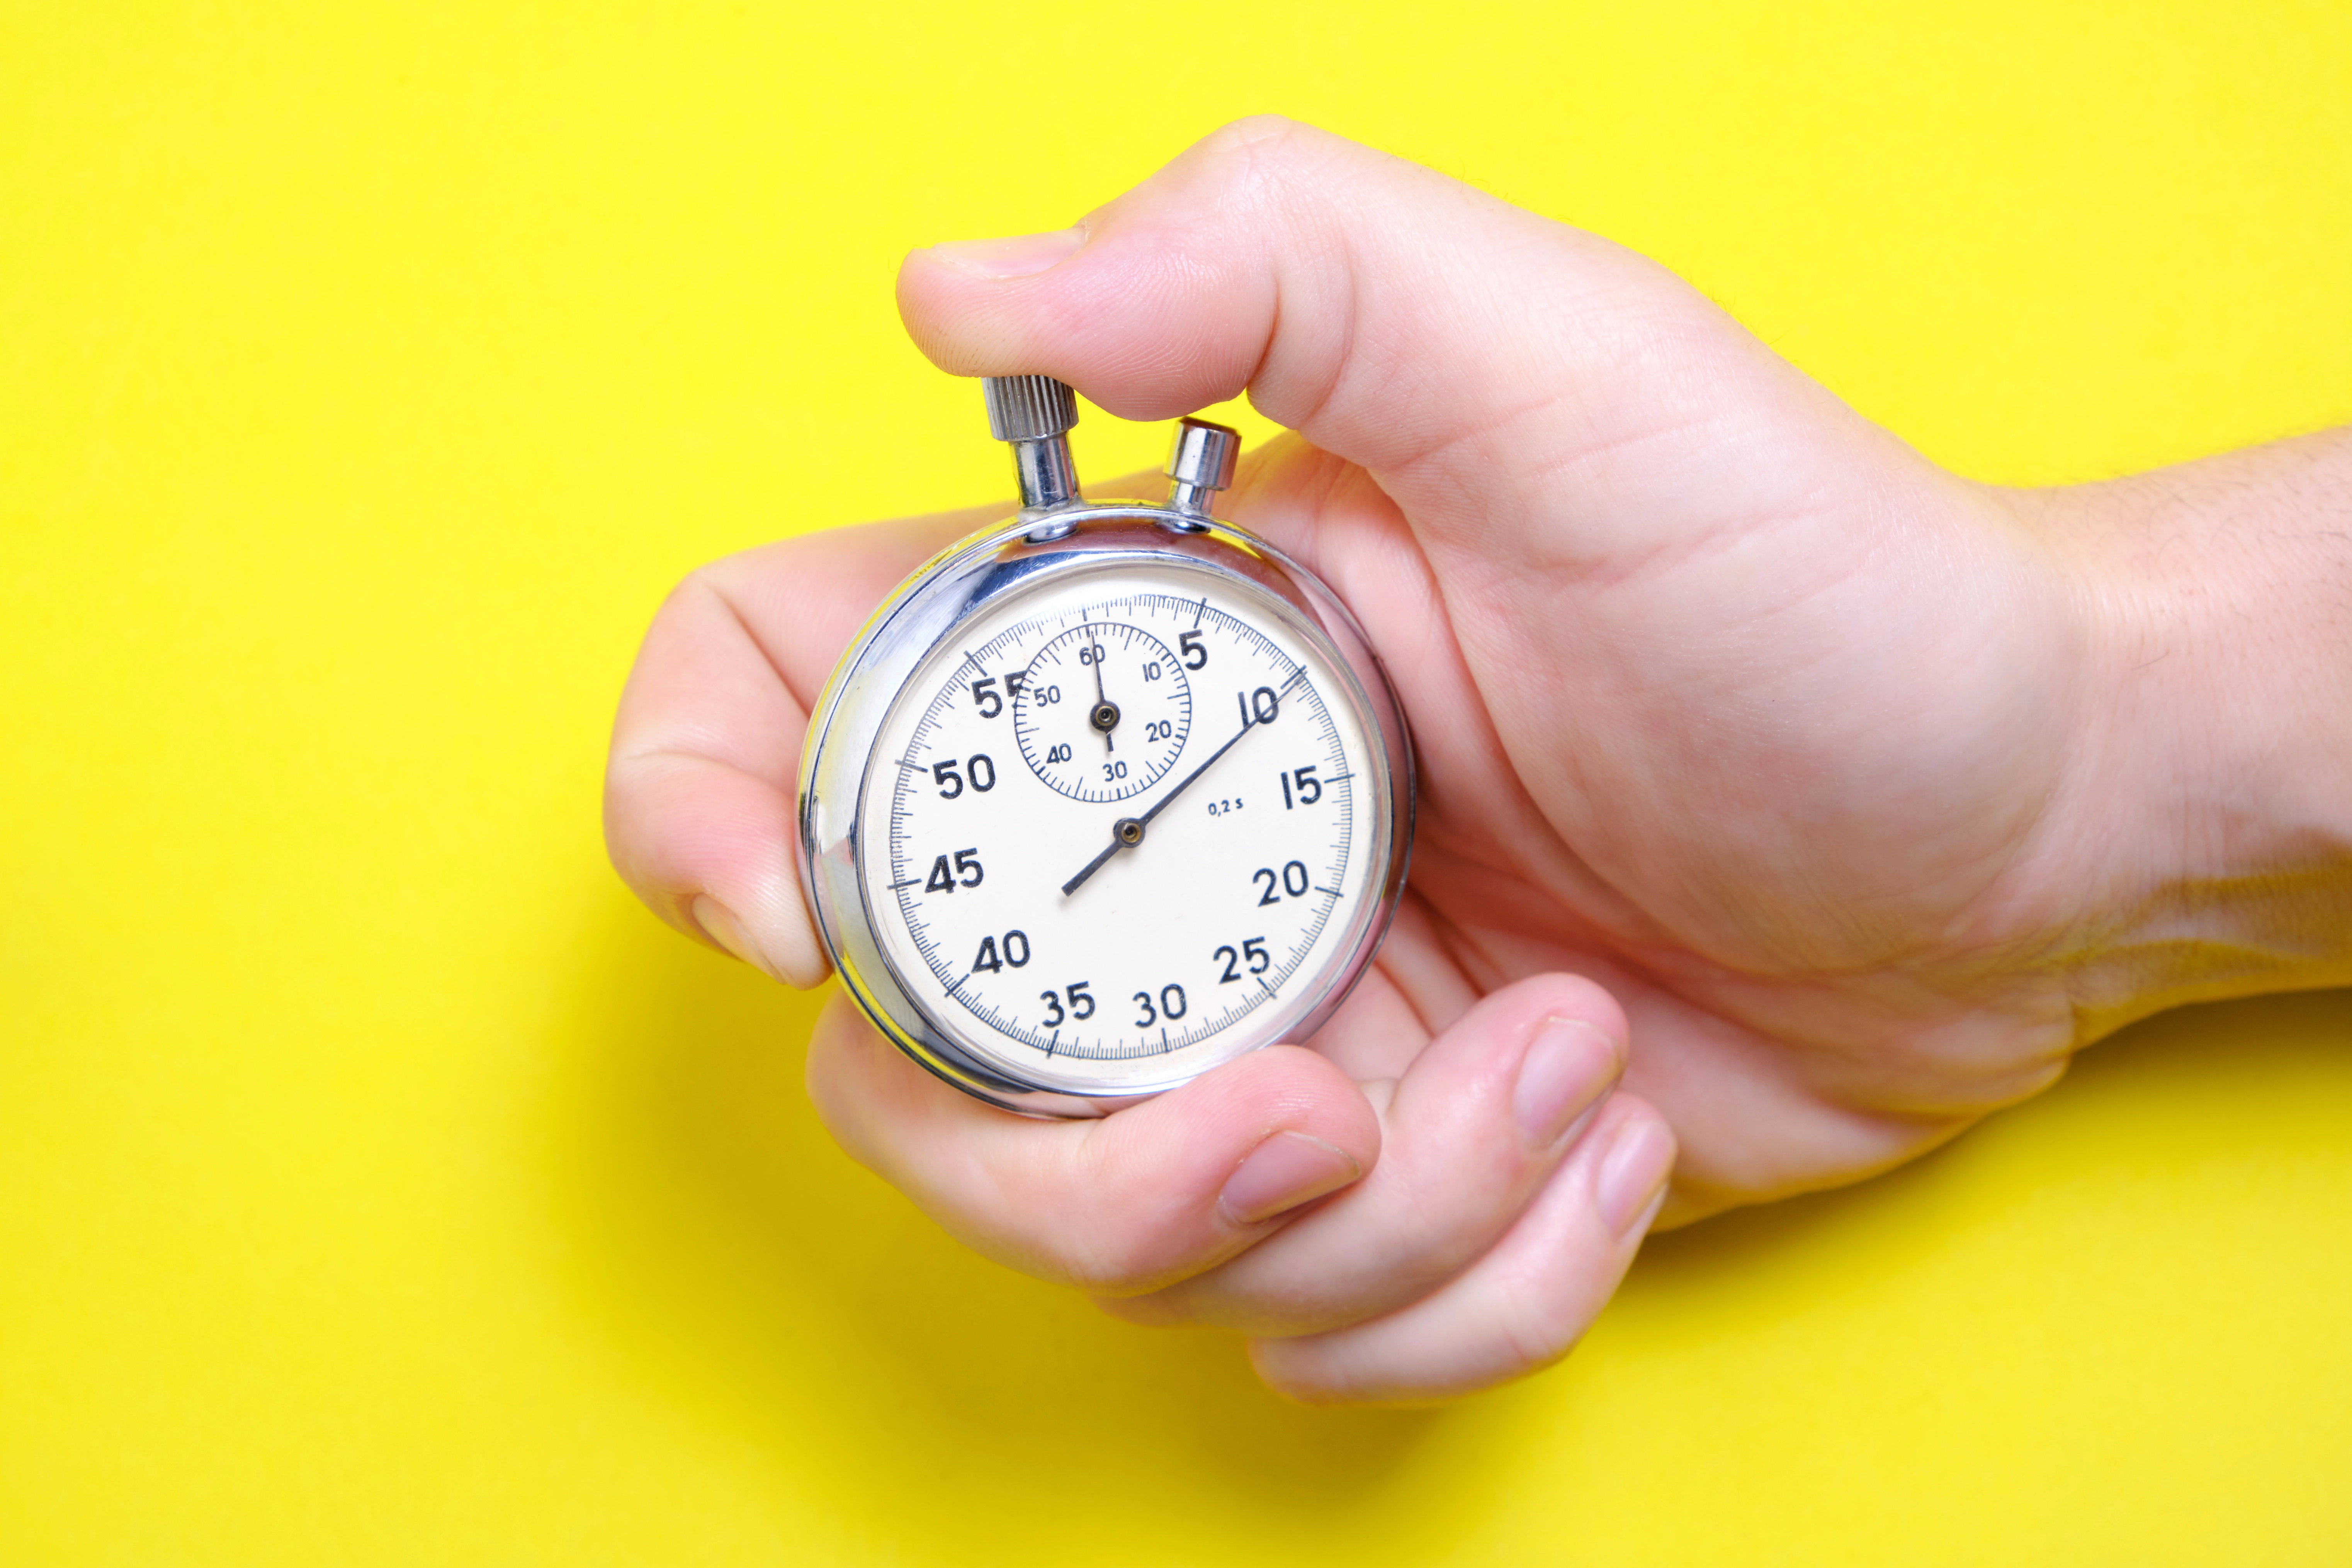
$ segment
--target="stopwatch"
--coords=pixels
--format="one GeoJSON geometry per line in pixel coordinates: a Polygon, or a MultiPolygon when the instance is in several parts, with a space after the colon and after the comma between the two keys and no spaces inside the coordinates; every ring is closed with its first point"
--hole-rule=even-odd
{"type": "Polygon", "coordinates": [[[1240,437],[1226,426],[1188,418],[1175,429],[1166,502],[1082,500],[1066,438],[1076,417],[1071,388],[1044,376],[986,380],[991,432],[1012,447],[1023,503],[1014,515],[957,542],[918,570],[872,616],[834,672],[813,713],[798,784],[802,870],[821,936],[848,992],[887,1037],[947,1082],[1006,1109],[1036,1115],[1097,1116],[1274,1043],[1304,1039],[1330,1016],[1378,952],[1403,882],[1411,839],[1412,751],[1386,674],[1345,605],[1312,573],[1259,538],[1209,515],[1213,496],[1231,483],[1240,437]]]}

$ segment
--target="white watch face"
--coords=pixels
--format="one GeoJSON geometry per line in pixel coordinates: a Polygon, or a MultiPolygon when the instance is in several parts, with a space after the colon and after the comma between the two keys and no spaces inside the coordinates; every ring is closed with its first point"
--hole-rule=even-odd
{"type": "Polygon", "coordinates": [[[1376,914],[1385,865],[1383,754],[1354,679],[1296,611],[1245,581],[1178,558],[1068,570],[986,605],[918,666],[880,729],[858,805],[858,866],[879,943],[902,988],[944,1033],[1018,1080],[1083,1093],[1139,1092],[1181,1079],[1284,1035],[1343,980],[1376,914]]]}

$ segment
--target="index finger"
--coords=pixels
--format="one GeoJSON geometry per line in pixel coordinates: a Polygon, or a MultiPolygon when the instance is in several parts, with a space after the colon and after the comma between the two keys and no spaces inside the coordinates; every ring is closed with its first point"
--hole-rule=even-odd
{"type": "Polygon", "coordinates": [[[793,790],[810,712],[829,672],[867,616],[899,581],[937,550],[1007,510],[1000,506],[836,531],[763,545],[697,569],[674,590],[656,616],[620,700],[605,780],[604,817],[608,851],[620,875],[662,919],[786,982],[806,988],[823,981],[829,967],[800,887],[793,790]]]}

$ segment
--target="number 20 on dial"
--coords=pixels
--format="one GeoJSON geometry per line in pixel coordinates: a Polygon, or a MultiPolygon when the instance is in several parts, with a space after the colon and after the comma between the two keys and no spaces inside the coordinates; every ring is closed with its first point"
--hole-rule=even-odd
{"type": "Polygon", "coordinates": [[[879,1028],[919,1062],[970,1093],[1033,1114],[1090,1115],[1167,1089],[1264,1045],[1305,1037],[1328,1017],[1377,952],[1402,881],[1411,828],[1412,752],[1386,679],[1344,606],[1309,573],[1258,540],[1209,517],[1206,501],[1230,479],[1236,438],[1225,428],[1187,419],[1176,432],[1169,503],[1079,501],[1063,434],[1076,419],[1067,388],[1042,377],[987,383],[994,433],[1013,444],[1024,508],[951,548],[896,590],[844,658],[818,703],[803,761],[800,809],[804,874],[822,934],[848,988],[879,1028]]]}

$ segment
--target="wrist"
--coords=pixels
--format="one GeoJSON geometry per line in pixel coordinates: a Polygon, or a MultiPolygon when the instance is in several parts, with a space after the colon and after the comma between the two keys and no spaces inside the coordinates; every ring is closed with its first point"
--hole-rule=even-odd
{"type": "Polygon", "coordinates": [[[2337,434],[2112,482],[2021,498],[2072,581],[2084,631],[2085,718],[2078,746],[2085,810],[2071,828],[2090,851],[2077,926],[2064,961],[2082,1044],[2146,1015],[2184,1003],[2352,983],[2352,544],[2343,520],[2352,512],[2352,441],[2337,434]]]}

